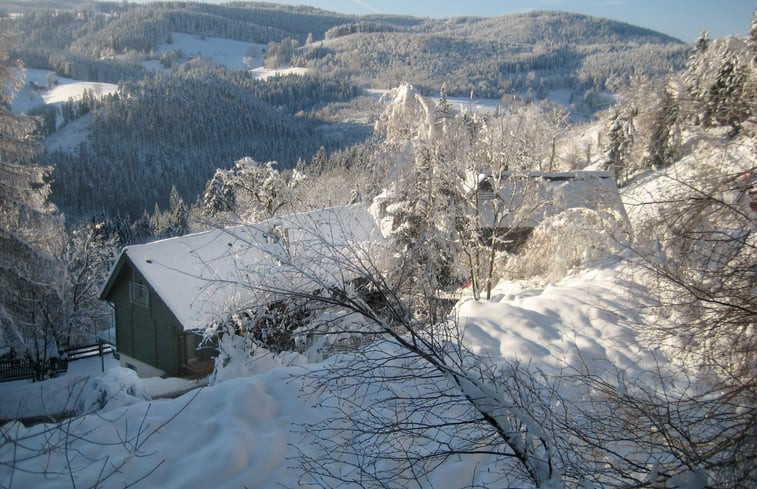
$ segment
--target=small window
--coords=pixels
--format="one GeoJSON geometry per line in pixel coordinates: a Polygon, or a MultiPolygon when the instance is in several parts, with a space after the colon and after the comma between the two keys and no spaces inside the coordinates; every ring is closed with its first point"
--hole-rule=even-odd
{"type": "Polygon", "coordinates": [[[129,282],[130,303],[138,305],[147,308],[149,307],[149,296],[147,287],[145,285],[134,282],[129,282]]]}

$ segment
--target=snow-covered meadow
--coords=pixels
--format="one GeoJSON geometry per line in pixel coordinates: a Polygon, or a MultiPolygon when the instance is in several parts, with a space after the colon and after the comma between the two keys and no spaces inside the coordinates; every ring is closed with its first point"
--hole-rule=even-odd
{"type": "Polygon", "coordinates": [[[51,70],[30,69],[25,72],[26,77],[24,87],[16,93],[15,97],[11,104],[11,109],[15,114],[26,113],[33,108],[43,105],[59,104],[72,100],[79,100],[88,89],[97,97],[117,92],[117,85],[110,83],[93,82],[77,80],[56,76],[51,70]]]}
{"type": "MultiPolygon", "coordinates": [[[[161,44],[156,51],[157,55],[172,51],[180,51],[188,58],[200,57],[210,62],[232,69],[241,70],[254,66],[260,66],[262,62],[262,55],[265,45],[223,38],[211,37],[204,37],[178,32],[171,32],[171,43],[161,44]]],[[[156,59],[145,62],[145,68],[158,70],[163,68],[156,59]]]]}
{"type": "MultiPolygon", "coordinates": [[[[292,67],[287,66],[272,68],[263,67],[263,54],[266,48],[266,44],[253,43],[224,38],[212,37],[204,37],[183,33],[171,32],[171,43],[160,44],[156,52],[157,56],[172,51],[181,52],[187,60],[198,57],[211,63],[235,70],[247,70],[256,78],[264,80],[273,76],[283,76],[291,74],[303,75],[309,72],[308,68],[292,67]]],[[[152,59],[144,63],[145,68],[152,70],[165,70],[159,60],[152,59]]]]}

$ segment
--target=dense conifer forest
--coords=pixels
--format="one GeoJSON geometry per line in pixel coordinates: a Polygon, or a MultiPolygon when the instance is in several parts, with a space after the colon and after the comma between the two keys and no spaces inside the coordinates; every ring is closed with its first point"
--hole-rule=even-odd
{"type": "Polygon", "coordinates": [[[608,104],[607,94],[627,86],[634,77],[660,76],[683,67],[688,48],[675,39],[630,25],[572,14],[537,12],[492,19],[465,18],[437,20],[395,16],[354,17],[310,8],[248,3],[221,5],[175,2],[145,4],[62,2],[70,8],[31,8],[27,1],[10,4],[23,12],[10,25],[16,44],[9,54],[31,68],[53,70],[59,77],[119,84],[118,93],[103,97],[91,96],[86,105],[60,112],[48,107],[38,109],[48,134],[87,112],[91,121],[91,137],[74,150],[46,152],[43,163],[53,168],[52,200],[74,220],[98,213],[136,217],[158,205],[166,209],[171,186],[193,203],[216,168],[230,168],[234,161],[247,155],[261,161],[277,160],[280,169],[293,168],[299,162],[309,162],[322,146],[328,155],[369,140],[374,116],[370,111],[345,123],[337,113],[358,113],[366,102],[357,102],[367,88],[389,89],[407,81],[424,95],[438,95],[443,88],[448,95],[485,97],[503,101],[549,99],[551,90],[569,90],[571,112],[578,117],[587,117],[608,104]],[[246,72],[213,65],[170,48],[174,33],[248,41],[267,66],[298,66],[309,69],[309,76],[291,76],[259,81],[246,72]],[[161,60],[162,72],[146,68],[146,60],[161,60]]]}

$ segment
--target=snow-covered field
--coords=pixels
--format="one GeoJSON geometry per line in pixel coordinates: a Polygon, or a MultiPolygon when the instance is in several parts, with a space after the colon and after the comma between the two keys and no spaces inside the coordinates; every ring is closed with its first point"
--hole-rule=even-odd
{"type": "MultiPolygon", "coordinates": [[[[212,63],[236,70],[249,70],[254,77],[265,80],[270,77],[292,74],[305,75],[309,70],[305,68],[291,67],[279,67],[272,69],[264,67],[262,58],[266,45],[223,38],[209,37],[201,37],[194,35],[176,32],[172,32],[172,43],[160,45],[157,51],[158,55],[171,51],[180,51],[188,58],[200,57],[212,63]]],[[[165,70],[158,60],[151,60],[144,63],[146,68],[154,70],[165,70]]]]}
{"type": "MultiPolygon", "coordinates": [[[[172,42],[160,45],[156,51],[158,55],[165,52],[180,50],[187,58],[201,57],[215,64],[224,66],[230,69],[241,70],[248,68],[243,59],[248,58],[248,63],[252,66],[260,66],[262,62],[262,52],[265,48],[265,45],[223,38],[209,37],[201,37],[187,33],[171,32],[172,42]]],[[[149,69],[163,69],[158,60],[147,61],[145,67],[149,69]]]]}
{"type": "Polygon", "coordinates": [[[86,90],[92,91],[96,96],[100,96],[117,92],[117,84],[82,81],[55,76],[51,70],[28,69],[26,75],[24,87],[18,92],[11,104],[11,109],[15,114],[26,113],[33,108],[46,104],[54,104],[66,102],[70,99],[75,100],[80,99],[86,90]],[[50,76],[54,76],[57,83],[47,88],[50,76]],[[34,88],[32,83],[38,87],[34,88]]]}
{"type": "MultiPolygon", "coordinates": [[[[71,100],[75,101],[81,99],[85,91],[90,91],[97,97],[117,92],[117,85],[109,83],[92,82],[76,80],[63,77],[57,77],[51,70],[30,69],[25,72],[24,86],[17,93],[11,104],[11,109],[14,114],[29,113],[32,109],[45,105],[58,105],[71,100]],[[54,84],[49,83],[51,79],[55,80],[54,84]]],[[[91,132],[91,114],[87,114],[71,122],[44,139],[44,145],[48,151],[60,150],[69,152],[75,150],[81,143],[86,141],[91,132]]]]}

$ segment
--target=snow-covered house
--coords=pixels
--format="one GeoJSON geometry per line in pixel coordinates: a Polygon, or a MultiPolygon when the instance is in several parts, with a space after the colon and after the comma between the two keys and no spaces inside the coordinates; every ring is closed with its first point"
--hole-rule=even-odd
{"type": "MultiPolygon", "coordinates": [[[[479,219],[476,225],[482,232],[482,238],[485,243],[491,243],[491,236],[496,234],[495,247],[515,253],[536,227],[547,217],[556,215],[568,209],[584,208],[596,211],[611,211],[624,221],[627,217],[613,174],[605,171],[574,171],[570,172],[537,172],[519,173],[507,172],[499,175],[471,172],[462,184],[464,197],[470,205],[476,207],[475,211],[470,211],[469,217],[479,219]]],[[[374,198],[371,211],[377,220],[385,236],[390,236],[404,221],[403,209],[395,187],[391,187],[374,198]]]]}
{"type": "Polygon", "coordinates": [[[274,290],[314,290],[331,280],[343,279],[345,272],[333,269],[334,260],[325,260],[325,254],[337,252],[342,248],[372,241],[378,237],[374,219],[361,207],[350,206],[276,218],[259,223],[213,230],[124,248],[101,291],[100,298],[112,304],[115,317],[117,350],[122,364],[137,371],[142,376],[175,375],[196,370],[210,359],[208,353],[199,348],[202,330],[213,322],[222,321],[230,314],[251,305],[265,303],[267,294],[274,290]],[[283,265],[297,263],[296,267],[283,265]]]}
{"type": "Polygon", "coordinates": [[[470,185],[471,191],[476,190],[479,207],[480,225],[488,234],[495,233],[500,237],[498,246],[509,251],[517,251],[538,224],[547,217],[556,215],[568,209],[584,208],[596,211],[605,211],[614,212],[620,219],[627,220],[627,216],[612,172],[596,171],[574,171],[572,172],[530,172],[526,174],[504,174],[495,179],[492,175],[480,174],[475,178],[475,184],[470,185]]]}

